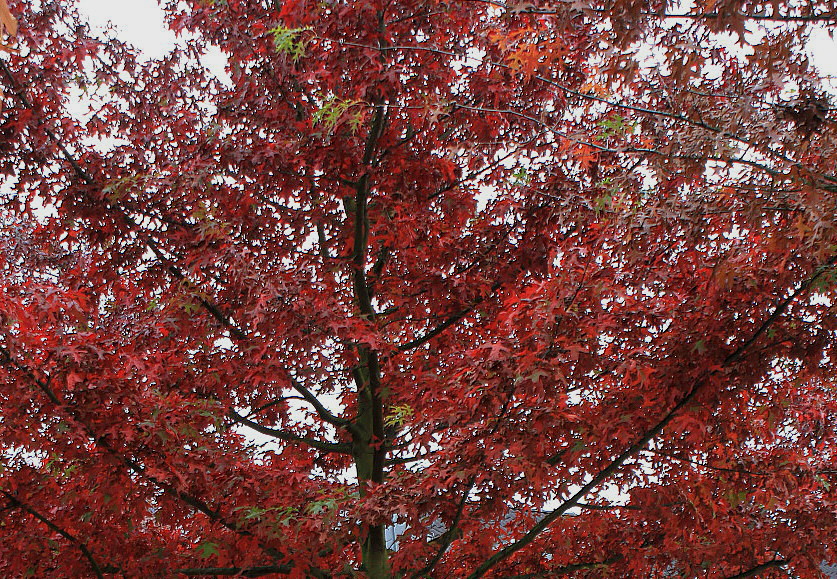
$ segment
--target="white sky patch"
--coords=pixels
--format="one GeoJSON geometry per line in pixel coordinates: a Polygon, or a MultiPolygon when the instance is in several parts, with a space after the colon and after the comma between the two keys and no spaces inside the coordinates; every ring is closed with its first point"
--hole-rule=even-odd
{"type": "MultiPolygon", "coordinates": [[[[158,59],[163,57],[178,45],[188,42],[188,37],[178,36],[166,25],[164,13],[156,0],[132,0],[128,2],[115,2],[111,0],[78,0],[78,9],[81,15],[88,20],[94,33],[102,33],[110,29],[114,32],[116,37],[133,45],[140,52],[140,56],[146,59],[158,59]]],[[[211,47],[200,62],[217,78],[229,86],[233,84],[225,69],[226,59],[222,52],[215,47],[211,47]]]]}
{"type": "Polygon", "coordinates": [[[833,91],[837,91],[837,38],[833,37],[834,30],[829,31],[829,29],[818,27],[811,32],[809,43],[807,47],[813,63],[817,66],[826,86],[830,87],[833,91]]]}
{"type": "Polygon", "coordinates": [[[102,32],[110,28],[114,29],[117,37],[136,46],[147,59],[161,58],[175,47],[177,40],[176,36],[166,25],[163,12],[155,0],[132,0],[128,2],[114,2],[110,0],[78,0],[79,12],[88,19],[94,32],[102,32]]]}

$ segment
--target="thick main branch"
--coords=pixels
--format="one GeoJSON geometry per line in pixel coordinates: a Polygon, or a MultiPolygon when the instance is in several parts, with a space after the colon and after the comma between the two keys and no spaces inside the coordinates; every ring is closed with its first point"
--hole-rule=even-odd
{"type": "MultiPolygon", "coordinates": [[[[365,494],[367,483],[383,483],[386,453],[383,414],[383,402],[380,367],[377,352],[363,344],[357,344],[358,359],[353,374],[357,392],[357,411],[353,426],[353,452],[361,497],[365,494]]],[[[354,242],[352,260],[352,295],[358,316],[371,324],[375,322],[376,315],[366,274],[369,227],[368,204],[371,186],[368,168],[372,164],[379,139],[384,129],[386,111],[384,105],[377,105],[371,122],[362,157],[363,174],[356,184],[353,203],[354,221],[354,242]]],[[[369,525],[362,547],[363,567],[371,579],[382,579],[388,576],[388,558],[384,536],[385,527],[381,524],[369,525]]]]}

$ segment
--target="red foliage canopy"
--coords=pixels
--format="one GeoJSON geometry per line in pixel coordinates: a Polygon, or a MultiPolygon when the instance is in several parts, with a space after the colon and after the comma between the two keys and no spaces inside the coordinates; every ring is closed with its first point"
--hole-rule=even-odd
{"type": "Polygon", "coordinates": [[[837,226],[836,121],[828,91],[802,50],[810,27],[837,21],[835,2],[700,0],[678,6],[647,0],[532,2],[404,0],[193,0],[167,3],[168,24],[186,40],[166,58],[145,61],[117,38],[93,36],[69,0],[9,3],[20,22],[17,52],[1,59],[0,159],[2,206],[0,297],[0,575],[13,577],[280,575],[320,577],[665,577],[817,576],[821,562],[837,560],[837,399],[835,362],[837,226]],[[226,56],[229,82],[213,77],[198,56],[213,45],[226,56]]]}

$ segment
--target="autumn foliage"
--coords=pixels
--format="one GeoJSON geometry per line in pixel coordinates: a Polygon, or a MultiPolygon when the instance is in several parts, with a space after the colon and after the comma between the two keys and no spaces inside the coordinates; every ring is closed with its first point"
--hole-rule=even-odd
{"type": "Polygon", "coordinates": [[[406,0],[194,0],[163,3],[181,44],[165,58],[148,60],[115,37],[93,35],[70,0],[10,1],[0,34],[20,21],[15,52],[0,55],[0,245],[0,575],[7,577],[289,576],[294,577],[819,577],[821,563],[837,561],[837,308],[837,117],[830,85],[805,56],[806,37],[837,22],[835,0],[808,2],[599,0],[526,2],[406,0]],[[225,55],[227,79],[211,74],[199,57],[209,49],[225,55]]]}
{"type": "MultiPolygon", "coordinates": [[[[13,52],[13,47],[5,42],[7,36],[12,38],[16,35],[17,27],[17,20],[11,13],[5,0],[0,0],[0,53],[4,53],[13,52]]],[[[1,87],[0,89],[0,111],[2,111],[2,99],[4,95],[1,87]]]]}

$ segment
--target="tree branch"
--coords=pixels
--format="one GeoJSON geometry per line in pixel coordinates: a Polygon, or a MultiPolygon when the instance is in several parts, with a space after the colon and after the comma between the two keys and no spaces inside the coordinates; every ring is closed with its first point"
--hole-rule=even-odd
{"type": "Polygon", "coordinates": [[[594,569],[611,565],[624,558],[624,555],[618,554],[610,557],[600,562],[595,562],[571,564],[541,572],[528,573],[520,575],[504,576],[504,579],[547,579],[565,575],[578,571],[588,569],[594,569]]]}
{"type": "Polygon", "coordinates": [[[467,579],[476,579],[483,576],[489,569],[529,544],[545,529],[553,522],[579,503],[581,499],[613,474],[629,459],[660,433],[674,418],[681,409],[691,402],[704,384],[706,379],[695,384],[683,399],[649,430],[627,449],[611,461],[609,465],[600,471],[578,491],[558,507],[550,512],[546,516],[533,526],[531,530],[518,540],[508,545],[491,556],[469,575],[467,579]]]}
{"type": "Polygon", "coordinates": [[[731,16],[715,12],[701,13],[672,13],[656,14],[652,12],[646,12],[642,16],[656,16],[660,18],[673,19],[711,20],[720,18],[731,19],[737,17],[741,17],[746,20],[763,21],[784,23],[795,22],[809,23],[822,22],[837,22],[837,14],[833,13],[829,13],[805,15],[778,15],[738,13],[731,16]]]}
{"type": "Polygon", "coordinates": [[[445,554],[450,546],[457,537],[458,527],[462,519],[467,500],[477,480],[477,474],[472,474],[468,482],[457,507],[457,510],[449,528],[440,538],[439,548],[433,557],[425,567],[413,574],[413,579],[428,576],[445,554]]]}
{"type": "MultiPolygon", "coordinates": [[[[574,90],[558,82],[539,75],[533,75],[534,79],[553,87],[567,94],[591,101],[598,102],[615,108],[619,108],[651,116],[656,116],[673,119],[732,139],[757,149],[766,155],[774,157],[793,166],[797,165],[796,161],[780,153],[720,127],[716,127],[701,120],[695,120],[680,114],[612,101],[597,95],[574,90]]],[[[530,115],[509,109],[492,109],[457,103],[448,103],[453,106],[468,110],[505,114],[528,120],[547,128],[556,135],[579,144],[583,144],[602,151],[628,153],[645,153],[663,154],[656,151],[636,148],[612,149],[597,143],[583,141],[567,134],[530,115]]],[[[392,45],[384,48],[388,50],[429,52],[446,56],[461,58],[462,55],[431,46],[392,45]]],[[[728,159],[727,162],[735,162],[765,169],[762,165],[741,159],[728,159]]],[[[491,66],[514,70],[508,63],[490,61],[491,66]]],[[[349,41],[341,41],[343,45],[370,48],[374,47],[349,41]]],[[[679,157],[666,152],[664,156],[679,157]]],[[[837,22],[837,14],[830,17],[837,22]]],[[[724,160],[703,157],[707,160],[724,160]]],[[[500,6],[506,5],[496,3],[500,6]]]]}
{"type": "Polygon", "coordinates": [[[235,422],[243,425],[259,433],[279,439],[284,441],[302,443],[318,450],[326,452],[345,454],[351,454],[351,445],[338,443],[334,443],[301,436],[288,431],[275,429],[263,426],[239,414],[235,411],[231,409],[227,412],[227,416],[235,422]]]}
{"type": "MultiPolygon", "coordinates": [[[[201,295],[198,295],[198,301],[206,312],[207,312],[223,327],[227,329],[235,338],[242,340],[246,340],[248,336],[245,331],[236,325],[229,316],[223,313],[217,305],[211,302],[201,295]]],[[[146,244],[156,257],[167,269],[174,278],[180,282],[184,282],[190,285],[197,285],[190,281],[188,277],[173,263],[168,258],[162,251],[157,243],[150,235],[143,233],[141,236],[146,244]]],[[[139,231],[139,225],[119,207],[120,212],[133,228],[139,231]]]]}
{"type": "Polygon", "coordinates": [[[198,498],[183,491],[178,490],[171,485],[147,473],[145,467],[133,460],[122,455],[101,437],[79,416],[78,412],[61,401],[47,383],[37,377],[31,369],[15,360],[6,348],[0,347],[0,363],[10,365],[19,371],[43,393],[54,405],[79,426],[89,439],[133,472],[149,481],[166,493],[180,500],[226,528],[241,535],[250,536],[250,532],[242,529],[229,521],[198,498]]]}
{"type": "Polygon", "coordinates": [[[581,509],[606,511],[609,510],[641,510],[641,507],[634,505],[620,505],[616,504],[600,505],[596,504],[584,503],[579,502],[576,506],[581,509]]]}
{"type": "MultiPolygon", "coordinates": [[[[445,554],[450,546],[457,537],[457,531],[463,517],[468,498],[477,481],[477,473],[473,473],[470,478],[457,507],[456,513],[452,521],[449,529],[442,535],[438,551],[425,567],[414,574],[413,579],[429,575],[445,554]]],[[[513,386],[507,396],[500,411],[497,416],[495,422],[486,438],[493,436],[498,431],[514,397],[515,389],[513,386]]]]}
{"type": "MultiPolygon", "coordinates": [[[[137,232],[141,239],[174,278],[181,282],[191,283],[188,278],[165,254],[154,239],[141,228],[121,207],[114,205],[107,205],[108,209],[116,211],[131,229],[137,232]]],[[[242,341],[247,341],[249,337],[246,332],[235,324],[230,317],[223,313],[219,307],[200,295],[198,300],[204,310],[212,316],[220,325],[228,330],[232,336],[242,341]]],[[[315,396],[300,383],[291,378],[292,387],[306,399],[314,408],[322,419],[336,426],[352,429],[350,421],[339,418],[330,413],[315,396]]],[[[57,136],[44,126],[47,136],[55,143],[64,159],[83,182],[92,187],[97,186],[94,178],[79,164],[57,136]]],[[[11,71],[1,59],[0,68],[15,88],[15,95],[26,108],[33,107],[15,79],[11,71]]]]}
{"type": "Polygon", "coordinates": [[[771,473],[750,471],[748,470],[713,466],[702,462],[660,451],[651,449],[644,449],[643,452],[651,453],[657,455],[681,462],[683,462],[711,470],[722,472],[729,472],[761,477],[771,476],[771,473]]]}
{"type": "MultiPolygon", "coordinates": [[[[260,577],[275,574],[287,575],[292,573],[294,569],[294,565],[265,565],[244,568],[238,567],[216,567],[175,569],[170,571],[175,574],[189,576],[224,576],[247,577],[260,577]]],[[[331,574],[316,568],[310,567],[305,570],[309,576],[318,579],[328,579],[332,577],[331,574]]]]}
{"type": "Polygon", "coordinates": [[[23,502],[14,495],[4,490],[0,490],[0,494],[6,497],[11,503],[34,517],[50,529],[63,537],[75,545],[83,555],[90,565],[94,573],[98,579],[104,579],[103,569],[96,561],[86,544],[72,534],[60,527],[31,507],[23,502]]]}
{"type": "Polygon", "coordinates": [[[272,574],[290,574],[294,568],[289,565],[272,565],[268,566],[260,566],[247,568],[231,567],[186,568],[184,569],[173,569],[172,573],[188,576],[205,576],[209,575],[222,576],[255,577],[260,577],[272,574]]]}
{"type": "Polygon", "coordinates": [[[483,302],[501,286],[500,282],[495,282],[492,286],[488,294],[477,299],[473,303],[454,314],[432,329],[415,339],[398,346],[397,350],[402,352],[411,350],[421,346],[440,334],[464,318],[483,302]]]}
{"type": "MultiPolygon", "coordinates": [[[[436,453],[433,451],[429,451],[425,453],[420,455],[407,457],[403,457],[389,458],[385,460],[385,465],[390,466],[397,465],[401,465],[428,459],[428,457],[436,453]]],[[[385,447],[388,451],[392,450],[392,447],[385,447]]]]}
{"type": "MultiPolygon", "coordinates": [[[[777,22],[832,22],[837,21],[837,13],[832,12],[806,15],[763,14],[741,13],[725,14],[717,12],[677,13],[664,13],[648,11],[643,11],[638,14],[644,17],[653,17],[663,19],[683,19],[704,20],[725,19],[729,20],[739,17],[747,20],[777,22]]],[[[494,0],[476,0],[490,5],[505,9],[511,12],[521,14],[551,15],[566,14],[566,9],[560,11],[555,9],[531,7],[519,8],[494,0]]],[[[610,17],[609,11],[605,9],[585,7],[580,12],[590,12],[610,17]]]]}
{"type": "Polygon", "coordinates": [[[786,298],[779,303],[769,317],[761,324],[753,335],[742,344],[724,360],[723,365],[726,365],[741,358],[746,350],[763,334],[767,331],[770,327],[786,310],[793,301],[800,295],[809,289],[813,283],[830,269],[837,263],[837,254],[817,268],[813,275],[801,283],[801,285],[786,298]]]}
{"type": "Polygon", "coordinates": [[[756,576],[762,572],[774,568],[786,566],[789,561],[777,559],[769,562],[758,565],[748,570],[726,578],[727,579],[744,579],[756,576]]]}
{"type": "Polygon", "coordinates": [[[356,428],[350,420],[338,417],[329,411],[312,392],[294,378],[289,376],[290,381],[292,388],[298,392],[307,402],[313,406],[319,417],[325,421],[335,426],[346,429],[355,434],[356,428]]]}
{"type": "MultiPolygon", "coordinates": [[[[661,419],[635,442],[600,471],[578,491],[537,523],[524,536],[495,553],[475,569],[466,579],[476,579],[483,576],[488,570],[529,544],[545,529],[553,522],[579,503],[583,497],[610,477],[629,459],[644,448],[652,440],[661,433],[680,411],[693,400],[714,372],[710,372],[697,382],[683,398],[661,419]]],[[[722,366],[726,366],[739,359],[746,349],[756,341],[778,318],[797,297],[802,293],[837,260],[837,255],[820,267],[794,291],[782,301],[757,329],[750,338],[724,359],[722,366]]]]}

